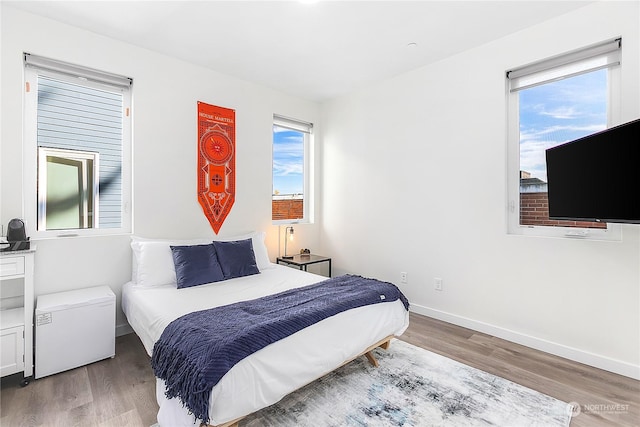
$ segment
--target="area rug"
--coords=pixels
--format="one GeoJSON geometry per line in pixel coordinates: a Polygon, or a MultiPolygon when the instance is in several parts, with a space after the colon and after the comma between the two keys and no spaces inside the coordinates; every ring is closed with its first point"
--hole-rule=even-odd
{"type": "Polygon", "coordinates": [[[379,368],[372,367],[365,358],[361,357],[286,397],[278,403],[253,414],[240,422],[240,427],[294,426],[298,427],[389,426],[526,426],[568,426],[571,418],[571,408],[569,404],[509,381],[401,341],[394,340],[388,350],[376,349],[374,353],[379,362],[379,368]]]}

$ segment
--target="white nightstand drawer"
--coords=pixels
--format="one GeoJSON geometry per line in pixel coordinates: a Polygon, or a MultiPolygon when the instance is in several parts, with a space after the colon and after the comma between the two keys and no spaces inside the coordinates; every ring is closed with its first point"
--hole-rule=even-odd
{"type": "Polygon", "coordinates": [[[23,275],[25,272],[25,260],[24,256],[18,256],[16,257],[0,258],[0,277],[12,276],[19,275],[23,275]]]}

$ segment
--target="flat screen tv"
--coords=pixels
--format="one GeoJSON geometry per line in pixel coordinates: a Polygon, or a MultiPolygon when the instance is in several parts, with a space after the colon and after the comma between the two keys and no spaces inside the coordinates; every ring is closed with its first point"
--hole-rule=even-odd
{"type": "Polygon", "coordinates": [[[604,222],[631,223],[640,224],[640,119],[638,119],[546,150],[549,217],[553,219],[604,222]]]}

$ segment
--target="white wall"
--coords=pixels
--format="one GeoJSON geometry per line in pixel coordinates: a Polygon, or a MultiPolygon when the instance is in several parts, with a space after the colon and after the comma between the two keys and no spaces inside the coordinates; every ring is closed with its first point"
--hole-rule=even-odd
{"type": "Polygon", "coordinates": [[[614,37],[623,36],[623,122],[640,117],[640,11],[638,2],[605,3],[589,6],[483,46],[324,104],[322,236],[322,252],[333,256],[337,272],[353,272],[399,283],[401,270],[408,273],[408,284],[400,285],[416,311],[628,375],[640,378],[640,226],[623,225],[623,242],[611,242],[515,236],[506,233],[506,115],[505,70],[614,37]],[[433,291],[434,277],[443,278],[443,292],[433,291]]]}
{"type": "MultiPolygon", "coordinates": [[[[197,140],[196,103],[202,101],[236,110],[236,201],[219,234],[229,235],[252,230],[265,230],[272,261],[278,252],[278,227],[271,226],[271,172],[272,118],[274,113],[313,122],[319,130],[319,108],[317,104],[292,97],[143,49],[23,12],[0,3],[2,14],[1,99],[2,103],[0,223],[6,225],[11,218],[22,217],[22,104],[23,76],[22,53],[27,52],[128,76],[134,78],[134,167],[134,232],[138,235],[152,237],[190,238],[214,235],[197,201],[196,192],[196,144],[197,140]]],[[[122,284],[130,279],[131,258],[128,236],[53,239],[37,241],[35,295],[107,283],[119,297],[122,284]]],[[[318,225],[298,225],[293,250],[301,246],[318,248],[318,225]]],[[[118,310],[118,326],[126,323],[123,314],[118,310]]]]}

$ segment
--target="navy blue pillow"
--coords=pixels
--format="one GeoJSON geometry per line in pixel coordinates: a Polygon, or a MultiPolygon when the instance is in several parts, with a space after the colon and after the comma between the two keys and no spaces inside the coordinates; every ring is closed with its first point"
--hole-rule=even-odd
{"type": "Polygon", "coordinates": [[[256,261],[251,238],[245,240],[231,241],[213,241],[216,250],[217,256],[225,278],[228,279],[256,274],[260,273],[256,261]]]}
{"type": "Polygon", "coordinates": [[[177,285],[178,289],[189,287],[220,281],[225,279],[224,275],[216,255],[216,250],[213,244],[208,244],[204,245],[178,246],[170,246],[172,253],[176,273],[177,285]]]}

